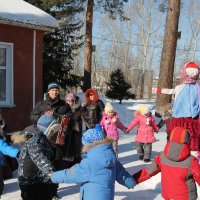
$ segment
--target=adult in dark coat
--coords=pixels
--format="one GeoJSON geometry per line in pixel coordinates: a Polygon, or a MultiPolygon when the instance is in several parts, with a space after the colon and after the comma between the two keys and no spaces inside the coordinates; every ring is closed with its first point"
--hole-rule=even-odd
{"type": "MultiPolygon", "coordinates": [[[[71,114],[71,110],[69,105],[65,103],[65,101],[61,99],[60,100],[59,89],[59,85],[56,83],[50,83],[48,86],[48,92],[45,100],[42,100],[37,103],[31,114],[31,117],[30,117],[33,124],[37,124],[38,119],[44,114],[52,114],[54,118],[60,120],[63,115],[69,115],[71,114]]],[[[64,150],[65,152],[64,146],[53,144],[53,145],[55,149],[55,160],[58,161],[62,160],[62,156],[64,155],[64,150]]]]}
{"type": "Polygon", "coordinates": [[[99,98],[98,93],[96,90],[92,89],[88,89],[85,93],[85,96],[86,104],[82,106],[82,117],[86,125],[86,128],[94,128],[97,123],[99,123],[102,117],[102,114],[104,110],[105,105],[104,104],[99,98]]]}
{"type": "Polygon", "coordinates": [[[48,92],[45,100],[42,100],[38,102],[32,112],[30,117],[31,121],[33,124],[37,124],[37,122],[40,116],[47,113],[51,113],[53,114],[55,118],[57,118],[70,112],[71,110],[69,105],[65,103],[65,101],[61,99],[60,100],[59,89],[59,85],[56,83],[50,83],[48,86],[48,92]]]}
{"type": "Polygon", "coordinates": [[[67,130],[66,139],[66,148],[67,150],[65,155],[65,159],[72,162],[68,163],[68,167],[79,162],[80,162],[81,158],[82,142],[82,124],[81,111],[82,109],[81,104],[81,99],[73,93],[68,93],[65,98],[65,102],[70,105],[70,106],[72,113],[70,117],[70,129],[67,130]]]}

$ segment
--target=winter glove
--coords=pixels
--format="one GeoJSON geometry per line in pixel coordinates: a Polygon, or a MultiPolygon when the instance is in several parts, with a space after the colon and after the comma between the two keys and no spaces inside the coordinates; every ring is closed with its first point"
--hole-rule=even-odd
{"type": "Polygon", "coordinates": [[[136,186],[136,182],[134,178],[133,177],[131,178],[126,178],[125,182],[128,189],[134,188],[136,186]]]}
{"type": "Polygon", "coordinates": [[[53,171],[51,171],[48,173],[43,175],[44,179],[44,182],[47,183],[52,183],[51,178],[53,171]]]}
{"type": "Polygon", "coordinates": [[[45,175],[44,178],[44,182],[47,183],[52,183],[51,178],[51,176],[47,175],[45,175]]]}

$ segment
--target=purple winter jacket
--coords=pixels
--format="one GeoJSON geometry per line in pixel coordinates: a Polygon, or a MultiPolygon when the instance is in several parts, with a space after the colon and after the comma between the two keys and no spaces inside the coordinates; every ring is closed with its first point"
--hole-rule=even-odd
{"type": "Polygon", "coordinates": [[[119,138],[119,135],[118,128],[125,132],[127,128],[120,122],[119,118],[117,113],[115,112],[114,116],[112,118],[110,117],[105,113],[103,113],[103,116],[100,122],[101,127],[102,126],[106,133],[107,138],[111,138],[115,140],[116,142],[119,138]]]}

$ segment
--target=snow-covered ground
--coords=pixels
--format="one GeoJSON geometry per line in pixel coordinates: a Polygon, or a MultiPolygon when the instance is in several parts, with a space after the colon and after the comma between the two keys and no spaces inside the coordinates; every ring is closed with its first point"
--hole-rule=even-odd
{"type": "MultiPolygon", "coordinates": [[[[161,200],[163,199],[161,195],[161,189],[160,174],[159,174],[144,182],[138,185],[133,189],[128,189],[120,185],[116,181],[115,190],[115,200],[161,200]]],[[[135,143],[133,140],[136,128],[134,130],[127,135],[127,134],[120,133],[119,148],[119,159],[126,169],[132,174],[145,166],[144,162],[139,160],[136,152],[135,143]]],[[[148,104],[155,105],[155,102],[151,101],[150,102],[142,101],[144,102],[138,101],[130,101],[130,100],[122,103],[121,105],[113,101],[112,103],[114,107],[119,114],[121,120],[126,126],[130,123],[133,118],[133,109],[136,104],[146,103],[148,104]]],[[[1,199],[6,200],[20,200],[20,191],[18,187],[17,181],[16,177],[5,181],[5,189],[1,199]]],[[[79,200],[79,185],[73,184],[60,184],[59,191],[59,196],[64,200],[79,200]]],[[[156,135],[157,141],[153,145],[152,154],[152,158],[155,157],[158,152],[162,151],[165,145],[166,141],[166,133],[164,132],[164,128],[156,135]]],[[[200,187],[197,186],[198,190],[198,196],[199,196],[198,200],[200,200],[200,187]]],[[[103,100],[105,103],[106,101],[104,98],[103,100]]]]}

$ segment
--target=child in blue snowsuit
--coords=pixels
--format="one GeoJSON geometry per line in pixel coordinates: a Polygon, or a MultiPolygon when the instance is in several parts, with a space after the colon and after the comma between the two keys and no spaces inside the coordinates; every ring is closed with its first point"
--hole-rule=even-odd
{"type": "Polygon", "coordinates": [[[85,200],[114,200],[115,184],[115,180],[122,185],[126,186],[128,188],[132,188],[136,185],[134,180],[118,160],[112,147],[112,143],[111,139],[104,139],[104,133],[100,125],[98,123],[95,128],[89,129],[83,133],[82,140],[83,145],[84,145],[83,149],[84,157],[81,162],[68,169],[63,170],[51,173],[53,175],[49,174],[53,183],[81,183],[80,194],[80,199],[85,200]]]}

